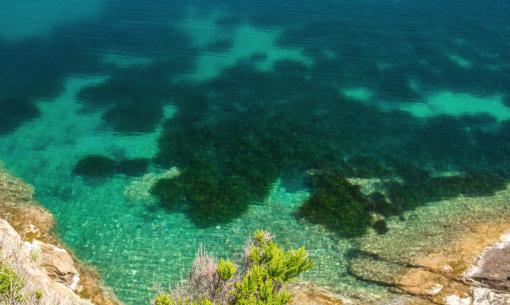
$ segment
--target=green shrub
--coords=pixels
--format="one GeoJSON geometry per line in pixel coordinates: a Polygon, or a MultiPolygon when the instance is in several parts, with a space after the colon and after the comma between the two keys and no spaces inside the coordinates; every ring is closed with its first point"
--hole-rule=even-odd
{"type": "Polygon", "coordinates": [[[275,243],[268,232],[260,230],[254,233],[248,243],[243,261],[243,265],[239,268],[240,272],[234,277],[237,271],[236,265],[230,260],[221,260],[214,266],[215,260],[204,252],[199,252],[193,265],[192,272],[188,275],[188,279],[174,294],[159,294],[154,301],[154,305],[212,305],[216,304],[229,305],[284,305],[290,301],[291,295],[285,288],[285,284],[302,273],[313,268],[313,264],[304,248],[286,251],[275,243]],[[211,276],[210,271],[215,267],[216,273],[211,276]]]}
{"type": "Polygon", "coordinates": [[[313,268],[313,264],[304,248],[286,251],[275,243],[269,233],[262,230],[259,230],[253,234],[246,251],[247,255],[245,259],[248,263],[247,271],[241,281],[237,282],[233,293],[236,305],[281,305],[286,304],[290,301],[291,297],[290,293],[284,289],[284,284],[296,277],[300,274],[313,268]]]}
{"type": "Polygon", "coordinates": [[[304,272],[313,268],[313,262],[309,259],[306,251],[303,247],[296,250],[286,251],[275,243],[267,232],[260,230],[253,234],[252,239],[252,244],[248,250],[249,254],[248,259],[250,264],[264,266],[268,271],[272,279],[284,283],[304,272]]]}
{"type": "Polygon", "coordinates": [[[228,260],[221,259],[217,266],[217,272],[220,278],[225,281],[232,279],[236,271],[236,267],[234,263],[231,260],[227,259],[228,260]]]}
{"type": "Polygon", "coordinates": [[[249,269],[249,270],[240,283],[236,283],[233,295],[235,300],[234,304],[239,305],[281,305],[286,304],[290,301],[291,297],[290,293],[283,289],[279,289],[278,282],[273,279],[268,269],[261,265],[256,265],[249,269]]]}
{"type": "Polygon", "coordinates": [[[20,291],[24,286],[24,281],[18,276],[14,270],[4,263],[0,261],[0,296],[5,296],[10,297],[17,298],[21,297],[20,291]]]}

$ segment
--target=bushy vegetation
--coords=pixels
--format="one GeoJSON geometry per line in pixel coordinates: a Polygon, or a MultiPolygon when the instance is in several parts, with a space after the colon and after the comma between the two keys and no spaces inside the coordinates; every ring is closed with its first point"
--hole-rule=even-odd
{"type": "Polygon", "coordinates": [[[284,285],[301,274],[313,268],[313,264],[304,248],[295,249],[287,251],[273,241],[272,237],[268,232],[260,230],[254,233],[247,243],[242,261],[238,262],[238,267],[232,261],[223,259],[218,262],[203,250],[198,251],[191,271],[188,275],[186,282],[172,292],[159,294],[153,301],[153,305],[285,305],[293,298],[284,285]]]}

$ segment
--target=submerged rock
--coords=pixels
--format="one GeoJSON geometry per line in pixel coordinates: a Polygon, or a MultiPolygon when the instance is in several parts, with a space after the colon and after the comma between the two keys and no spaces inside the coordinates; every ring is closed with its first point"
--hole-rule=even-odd
{"type": "Polygon", "coordinates": [[[293,297],[289,305],[342,305],[344,304],[340,298],[336,296],[331,292],[323,288],[307,283],[297,283],[288,288],[293,295],[293,297]]]}
{"type": "Polygon", "coordinates": [[[125,198],[132,202],[150,201],[152,196],[150,191],[157,181],[161,179],[172,179],[177,177],[181,174],[177,167],[173,167],[168,170],[164,172],[159,174],[155,173],[148,173],[138,178],[127,186],[124,190],[124,194],[125,198]]]}
{"type": "MultiPolygon", "coordinates": [[[[419,303],[414,299],[402,304],[434,304],[457,305],[497,305],[510,304],[510,294],[507,286],[510,276],[508,267],[510,260],[507,251],[510,247],[510,234],[506,234],[503,239],[482,251],[483,247],[487,242],[484,238],[491,238],[491,234],[485,234],[490,226],[489,223],[485,229],[476,229],[451,245],[447,252],[433,252],[424,257],[407,261],[393,261],[382,258],[375,254],[367,254],[361,258],[351,259],[349,266],[350,273],[362,280],[389,287],[396,292],[418,298],[419,303]],[[476,264],[463,274],[469,264],[476,261],[476,264]],[[482,253],[477,259],[475,253],[482,253]]],[[[502,227],[493,227],[494,231],[500,231],[502,227]]],[[[510,227],[507,223],[506,228],[510,227]]]]}
{"type": "Polygon", "coordinates": [[[348,271],[360,280],[388,288],[393,292],[402,296],[397,303],[393,300],[386,299],[382,302],[368,302],[362,304],[375,304],[430,305],[434,304],[455,305],[477,305],[510,304],[509,300],[510,294],[506,285],[510,275],[508,249],[510,245],[510,228],[508,204],[510,200],[510,187],[489,196],[475,197],[460,197],[434,202],[430,207],[422,207],[410,212],[405,212],[398,221],[392,216],[388,223],[388,233],[381,236],[372,232],[356,239],[357,246],[349,258],[348,271]]]}
{"type": "Polygon", "coordinates": [[[0,164],[0,217],[8,221],[25,240],[29,240],[38,239],[47,242],[55,242],[53,236],[49,233],[52,229],[55,223],[51,213],[38,204],[33,198],[34,190],[32,186],[27,184],[20,179],[14,177],[5,171],[0,164]]]}

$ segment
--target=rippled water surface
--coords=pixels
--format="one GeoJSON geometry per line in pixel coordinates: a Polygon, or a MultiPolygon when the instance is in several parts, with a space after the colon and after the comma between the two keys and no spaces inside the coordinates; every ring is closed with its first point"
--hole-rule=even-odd
{"type": "Polygon", "coordinates": [[[219,257],[240,253],[248,233],[260,227],[272,231],[286,247],[306,245],[318,266],[304,278],[338,289],[359,289],[382,294],[384,289],[350,276],[347,266],[362,237],[404,227],[407,218],[436,218],[438,210],[447,215],[460,207],[433,205],[439,200],[467,196],[486,196],[504,188],[510,177],[510,2],[506,1],[374,1],[316,0],[312,1],[222,0],[205,1],[63,0],[0,0],[0,158],[9,170],[35,186],[38,199],[56,215],[60,237],[85,261],[97,266],[105,280],[126,304],[148,304],[155,283],[172,286],[183,277],[201,243],[219,257]],[[338,216],[302,207],[308,198],[328,187],[310,183],[310,177],[329,173],[363,183],[366,194],[378,190],[389,204],[370,205],[350,206],[341,193],[335,202],[342,207],[338,216]],[[373,220],[384,217],[384,225],[373,220]]]}

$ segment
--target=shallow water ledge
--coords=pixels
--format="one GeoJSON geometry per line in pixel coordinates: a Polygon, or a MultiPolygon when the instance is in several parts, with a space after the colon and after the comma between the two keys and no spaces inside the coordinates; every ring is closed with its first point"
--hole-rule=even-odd
{"type": "MultiPolygon", "coordinates": [[[[367,235],[359,239],[359,255],[349,263],[349,272],[359,279],[386,287],[394,294],[372,302],[361,304],[394,304],[417,305],[443,304],[448,305],[497,305],[510,304],[509,278],[510,274],[510,217],[507,205],[510,193],[508,187],[492,196],[478,197],[460,197],[446,201],[436,202],[428,206],[417,209],[405,224],[395,225],[386,236],[367,235]],[[444,207],[433,217],[434,206],[444,207]],[[456,207],[448,210],[444,206],[456,207]],[[427,220],[420,216],[429,215],[427,220]]],[[[366,298],[352,293],[358,298],[366,298]]]]}

